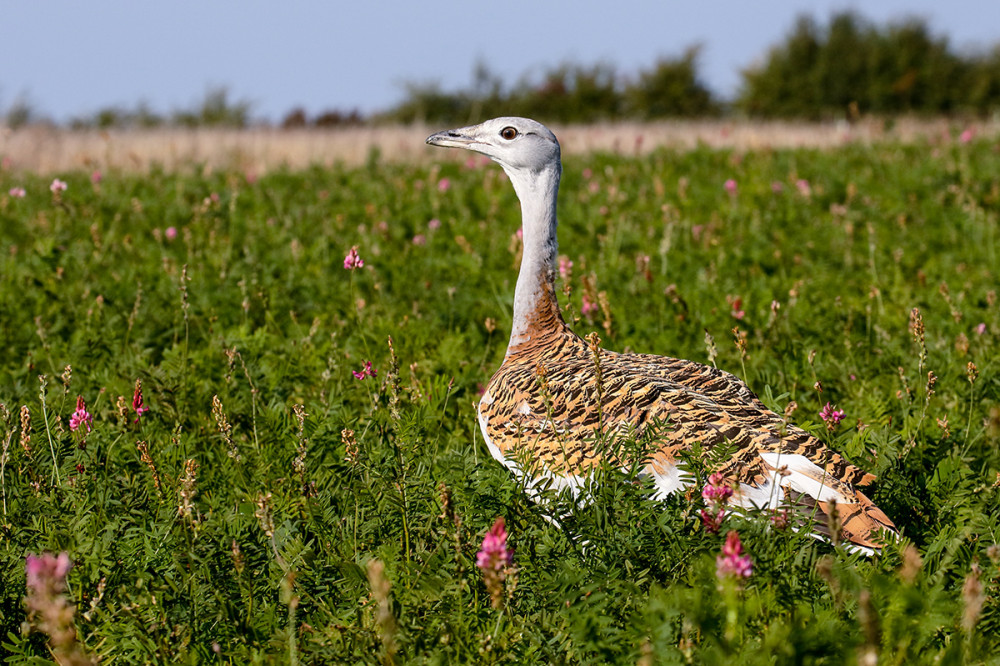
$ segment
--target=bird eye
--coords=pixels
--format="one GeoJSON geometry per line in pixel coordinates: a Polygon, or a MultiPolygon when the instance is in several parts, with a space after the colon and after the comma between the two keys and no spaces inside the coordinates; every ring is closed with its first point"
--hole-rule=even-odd
{"type": "Polygon", "coordinates": [[[509,126],[502,129],[500,133],[501,137],[507,140],[512,140],[517,137],[518,133],[514,127],[509,126]]]}

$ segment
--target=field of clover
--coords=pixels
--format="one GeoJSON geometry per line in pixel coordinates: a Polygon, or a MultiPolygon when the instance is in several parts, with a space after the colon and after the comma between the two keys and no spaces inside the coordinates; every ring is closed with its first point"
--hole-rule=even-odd
{"type": "Polygon", "coordinates": [[[560,200],[559,298],[579,334],[596,332],[607,349],[660,353],[712,363],[745,379],[769,406],[880,477],[869,493],[904,534],[871,559],[789,528],[785,514],[720,511],[729,483],[714,472],[727,447],[692,451],[684,462],[690,490],[656,503],[638,469],[649,441],[633,442],[635,464],[625,469],[598,468],[583,503],[549,492],[541,506],[490,456],[478,432],[473,404],[505,352],[520,247],[518,202],[499,168],[479,160],[331,168],[252,175],[240,172],[62,173],[55,177],[0,170],[0,494],[0,651],[7,663],[561,663],[794,663],[975,664],[1000,660],[1000,284],[1000,148],[987,138],[955,137],[913,145],[845,146],[835,150],[655,152],[644,157],[568,156],[560,200]]]}

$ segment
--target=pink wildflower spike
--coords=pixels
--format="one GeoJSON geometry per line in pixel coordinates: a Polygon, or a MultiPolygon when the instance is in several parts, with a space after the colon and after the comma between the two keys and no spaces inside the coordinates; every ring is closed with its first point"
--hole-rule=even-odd
{"type": "Polygon", "coordinates": [[[725,190],[732,196],[736,195],[738,191],[738,187],[737,183],[735,179],[730,178],[725,181],[724,186],[725,190]]]}
{"type": "Polygon", "coordinates": [[[845,418],[846,414],[843,410],[839,410],[828,401],[819,414],[820,418],[827,423],[828,428],[832,428],[845,418]]]}
{"type": "Polygon", "coordinates": [[[92,423],[93,419],[91,414],[86,409],[85,402],[82,396],[78,396],[76,404],[76,410],[70,417],[69,425],[71,431],[76,431],[81,425],[85,425],[88,433],[92,430],[92,423]]]}
{"type": "Polygon", "coordinates": [[[441,193],[447,192],[450,188],[450,180],[447,178],[441,178],[437,184],[437,188],[441,193]]]}
{"type": "Polygon", "coordinates": [[[702,492],[703,499],[710,502],[725,502],[733,493],[733,489],[727,484],[725,476],[721,473],[717,472],[710,475],[707,483],[702,492]]]}
{"type": "Polygon", "coordinates": [[[428,229],[432,231],[439,229],[441,227],[441,223],[439,219],[433,217],[428,223],[428,229]]]}
{"type": "Polygon", "coordinates": [[[727,500],[733,495],[733,490],[722,473],[717,472],[711,474],[702,492],[702,497],[709,506],[701,510],[700,515],[704,528],[710,533],[718,533],[726,514],[725,508],[727,500]]]}
{"type": "Polygon", "coordinates": [[[142,415],[150,409],[144,405],[143,395],[142,392],[141,379],[137,379],[135,385],[134,394],[133,396],[132,407],[136,414],[136,417],[134,423],[138,423],[142,415]]]}
{"type": "Polygon", "coordinates": [[[358,255],[357,246],[353,246],[345,257],[343,263],[344,270],[354,270],[358,268],[362,268],[365,264],[363,259],[358,255]]]}
{"type": "Polygon", "coordinates": [[[982,322],[975,327],[975,331],[978,335],[982,335],[986,332],[987,328],[986,323],[982,322]]]}
{"type": "Polygon", "coordinates": [[[718,533],[725,518],[727,512],[723,509],[719,509],[716,513],[706,509],[700,510],[700,516],[703,526],[708,533],[713,534],[718,533]]]}
{"type": "Polygon", "coordinates": [[[97,185],[101,183],[103,179],[103,173],[99,170],[94,170],[91,175],[91,180],[92,184],[97,185]]]}
{"type": "Polygon", "coordinates": [[[516,574],[512,568],[513,560],[513,551],[507,547],[507,534],[503,517],[498,517],[494,524],[484,537],[481,548],[477,553],[476,566],[481,570],[486,587],[490,594],[492,606],[498,609],[502,607],[505,589],[504,583],[508,577],[516,574]]]}
{"type": "Polygon", "coordinates": [[[12,187],[8,193],[10,197],[17,198],[24,198],[26,195],[26,190],[22,187],[12,187]]]}
{"type": "Polygon", "coordinates": [[[970,143],[975,136],[975,130],[971,128],[967,128],[960,134],[959,139],[961,143],[965,144],[970,143]]]}
{"type": "Polygon", "coordinates": [[[590,318],[592,314],[598,310],[598,304],[591,301],[585,293],[582,297],[581,313],[586,317],[590,318]]]}
{"type": "Polygon", "coordinates": [[[808,180],[802,179],[796,180],[796,187],[801,195],[807,197],[811,196],[811,186],[808,180]]]}
{"type": "Polygon", "coordinates": [[[57,178],[55,178],[50,185],[50,191],[54,194],[58,194],[64,191],[68,188],[67,183],[57,178]]]}
{"type": "Polygon", "coordinates": [[[62,552],[57,556],[50,553],[44,553],[39,556],[29,554],[26,558],[25,569],[28,589],[37,596],[51,591],[60,592],[65,589],[65,578],[72,565],[67,552],[62,552]]]}
{"type": "Polygon", "coordinates": [[[731,304],[731,316],[739,320],[744,319],[745,315],[745,310],[742,309],[742,298],[736,297],[731,304]]]}
{"type": "Polygon", "coordinates": [[[172,226],[165,229],[164,233],[167,240],[171,241],[177,238],[178,232],[176,228],[172,226]]]}
{"type": "Polygon", "coordinates": [[[561,279],[565,280],[570,277],[574,262],[565,257],[559,258],[558,271],[561,279]]]}
{"type": "Polygon", "coordinates": [[[771,189],[774,194],[778,194],[782,193],[784,189],[784,185],[778,181],[773,181],[771,184],[771,189]]]}
{"type": "Polygon", "coordinates": [[[484,571],[499,571],[513,563],[513,551],[507,548],[507,534],[503,516],[497,518],[495,522],[484,538],[480,549],[477,553],[476,566],[484,571]]]}
{"type": "Polygon", "coordinates": [[[742,545],[738,533],[734,530],[730,530],[727,535],[726,541],[722,548],[722,552],[717,558],[717,577],[721,579],[728,578],[749,578],[752,574],[752,560],[748,555],[744,555],[742,545]]]}

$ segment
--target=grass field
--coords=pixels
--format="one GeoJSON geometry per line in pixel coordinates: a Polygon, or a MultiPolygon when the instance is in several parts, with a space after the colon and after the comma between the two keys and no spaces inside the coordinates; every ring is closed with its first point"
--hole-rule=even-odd
{"type": "MultiPolygon", "coordinates": [[[[578,332],[599,331],[605,346],[714,362],[745,379],[764,401],[880,477],[871,494],[905,536],[871,559],[777,526],[767,516],[729,515],[719,535],[702,529],[700,487],[661,504],[649,500],[650,486],[632,472],[602,469],[587,505],[554,496],[540,508],[490,456],[479,435],[472,405],[504,353],[519,252],[517,201],[499,168],[477,162],[399,163],[273,171],[248,180],[245,170],[58,173],[67,188],[23,171],[0,170],[0,441],[3,445],[0,646],[9,663],[286,663],[758,663],[967,664],[1000,662],[1000,312],[997,295],[1000,158],[996,144],[982,136],[969,142],[851,145],[829,150],[657,150],[635,157],[580,153],[567,161],[561,197],[560,238],[568,274],[560,279],[561,300],[578,332]],[[492,597],[475,562],[484,536],[497,517],[505,517],[514,566],[492,597]],[[717,558],[728,530],[737,530],[754,570],[741,584],[717,574],[717,558]],[[820,419],[827,402],[846,413],[839,425],[820,419]],[[343,260],[354,245],[365,266],[347,271],[343,260]],[[545,518],[564,513],[561,530],[545,518]]],[[[687,460],[688,473],[703,480],[720,451],[705,451],[687,460]]]]}

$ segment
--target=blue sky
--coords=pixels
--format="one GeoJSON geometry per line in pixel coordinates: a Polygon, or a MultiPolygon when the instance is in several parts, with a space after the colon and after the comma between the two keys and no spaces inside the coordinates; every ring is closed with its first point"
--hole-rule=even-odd
{"type": "Polygon", "coordinates": [[[446,90],[468,85],[474,64],[481,59],[507,83],[562,62],[609,62],[624,74],[650,65],[660,56],[677,56],[694,43],[702,43],[701,73],[712,90],[726,97],[736,93],[740,69],[760,58],[791,29],[795,17],[805,12],[825,21],[833,11],[857,7],[865,17],[881,22],[910,15],[925,18],[935,33],[945,35],[960,49],[986,48],[1000,42],[1000,4],[993,0],[871,0],[867,2],[780,0],[704,0],[700,2],[617,0],[613,2],[544,0],[379,2],[184,0],[158,3],[120,0],[26,0],[5,3],[0,28],[0,111],[21,97],[42,114],[61,121],[111,105],[133,107],[141,100],[160,113],[194,106],[211,86],[227,86],[233,99],[249,99],[255,116],[277,120],[296,105],[312,113],[328,109],[358,108],[365,112],[386,108],[402,98],[404,82],[439,82],[446,90]]]}

